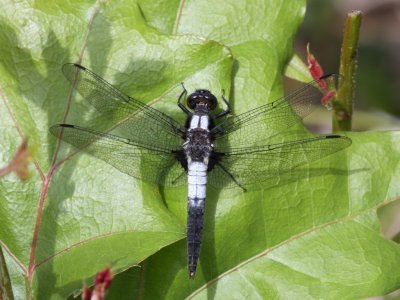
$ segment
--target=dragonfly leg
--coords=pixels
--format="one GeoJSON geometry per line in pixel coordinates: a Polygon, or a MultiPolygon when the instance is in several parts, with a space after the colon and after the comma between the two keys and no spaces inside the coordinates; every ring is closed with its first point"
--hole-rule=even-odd
{"type": "Polygon", "coordinates": [[[173,179],[172,184],[175,185],[183,176],[187,176],[187,174],[185,171],[183,172],[175,178],[173,179]]]}
{"type": "Polygon", "coordinates": [[[178,100],[177,104],[179,108],[188,115],[192,114],[191,113],[184,105],[185,104],[181,104],[183,103],[181,102],[185,94],[187,94],[187,91],[185,87],[184,88],[184,84],[183,82],[181,83],[183,90],[178,99],[178,100]]]}
{"type": "Polygon", "coordinates": [[[217,165],[232,179],[235,184],[245,192],[248,190],[239,182],[238,182],[234,176],[221,164],[217,162],[217,165]]]}
{"type": "Polygon", "coordinates": [[[228,101],[225,97],[224,95],[225,91],[223,89],[222,91],[222,99],[226,105],[227,106],[226,110],[223,111],[219,113],[215,116],[215,118],[219,118],[224,116],[230,113],[231,113],[232,110],[230,105],[228,101]]]}

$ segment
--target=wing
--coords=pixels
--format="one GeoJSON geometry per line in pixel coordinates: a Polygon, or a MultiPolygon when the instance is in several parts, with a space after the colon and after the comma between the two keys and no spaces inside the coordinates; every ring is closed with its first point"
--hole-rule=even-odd
{"type": "Polygon", "coordinates": [[[327,135],[291,141],[283,143],[254,147],[250,147],[234,148],[221,153],[215,153],[218,158],[215,169],[210,172],[209,177],[210,184],[216,186],[224,186],[229,187],[240,186],[244,187],[264,181],[272,177],[288,172],[297,167],[323,158],[346,148],[352,144],[351,139],[343,136],[335,135],[327,135]]]}
{"type": "Polygon", "coordinates": [[[106,131],[114,128],[118,128],[118,134],[136,143],[153,147],[161,146],[171,148],[178,148],[182,143],[182,138],[183,130],[178,122],[165,114],[143,103],[124,94],[99,76],[84,67],[77,64],[65,64],[63,67],[63,72],[65,76],[78,91],[97,111],[103,115],[103,120],[99,121],[100,126],[106,124],[112,124],[112,128],[98,128],[106,131]]]}
{"type": "Polygon", "coordinates": [[[215,137],[215,149],[230,147],[240,147],[248,145],[264,145],[268,139],[276,135],[280,135],[286,130],[311,113],[320,102],[322,95],[317,86],[323,81],[331,87],[336,79],[336,75],[328,75],[304,85],[292,93],[273,102],[254,109],[239,115],[231,117],[216,126],[212,131],[215,137]],[[260,139],[260,133],[264,134],[260,139]]]}
{"type": "Polygon", "coordinates": [[[159,148],[134,142],[134,141],[117,136],[108,133],[104,133],[90,129],[68,124],[58,124],[50,128],[51,133],[72,145],[78,149],[103,160],[116,168],[122,172],[141,180],[160,185],[173,186],[177,186],[186,182],[188,176],[183,176],[185,171],[178,161],[180,153],[167,148],[159,148]]]}

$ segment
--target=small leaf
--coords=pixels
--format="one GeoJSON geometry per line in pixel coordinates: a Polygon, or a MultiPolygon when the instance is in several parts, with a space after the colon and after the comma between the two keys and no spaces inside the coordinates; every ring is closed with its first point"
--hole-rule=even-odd
{"type": "Polygon", "coordinates": [[[307,83],[313,80],[313,79],[306,64],[303,62],[297,54],[294,54],[288,64],[285,71],[285,76],[292,79],[305,83],[307,83]]]}
{"type": "Polygon", "coordinates": [[[28,147],[26,138],[25,138],[17,149],[13,157],[6,167],[0,168],[0,177],[1,177],[13,172],[23,181],[27,180],[30,176],[28,168],[30,163],[32,159],[33,151],[31,147],[28,147]]]}

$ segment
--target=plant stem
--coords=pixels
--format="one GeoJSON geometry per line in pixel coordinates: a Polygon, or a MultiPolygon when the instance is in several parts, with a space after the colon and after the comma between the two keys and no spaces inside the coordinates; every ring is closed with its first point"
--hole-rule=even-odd
{"type": "Polygon", "coordinates": [[[360,11],[353,11],[348,14],[345,22],[343,39],[341,51],[341,57],[339,73],[340,74],[336,105],[334,105],[334,110],[332,127],[334,132],[339,131],[347,131],[351,130],[352,124],[353,103],[355,88],[355,75],[357,67],[357,51],[362,15],[360,11]]]}

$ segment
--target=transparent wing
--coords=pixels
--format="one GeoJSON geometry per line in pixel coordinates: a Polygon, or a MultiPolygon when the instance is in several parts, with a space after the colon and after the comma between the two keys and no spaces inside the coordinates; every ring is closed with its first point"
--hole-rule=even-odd
{"type": "Polygon", "coordinates": [[[59,124],[51,127],[50,130],[53,135],[61,137],[61,139],[72,145],[78,149],[103,160],[116,168],[122,172],[141,180],[160,185],[173,186],[177,186],[186,182],[188,176],[181,176],[186,172],[177,160],[181,158],[182,153],[169,150],[164,147],[160,148],[134,142],[134,141],[117,136],[108,133],[104,133],[90,129],[68,124],[59,124]]]}
{"type": "Polygon", "coordinates": [[[218,148],[235,147],[239,147],[249,145],[264,145],[266,141],[275,135],[279,134],[281,138],[285,138],[282,133],[311,113],[320,102],[322,94],[318,88],[318,86],[322,81],[330,86],[334,85],[337,75],[328,75],[304,85],[292,93],[267,104],[236,116],[231,117],[216,126],[212,131],[215,136],[215,149],[219,152],[218,148]]]}
{"type": "MultiPolygon", "coordinates": [[[[65,64],[63,67],[63,72],[65,76],[84,98],[87,101],[99,112],[104,116],[104,121],[108,124],[112,124],[113,128],[118,128],[118,134],[134,142],[153,147],[165,147],[166,149],[177,148],[181,145],[183,132],[180,124],[170,117],[163,113],[143,103],[124,94],[99,76],[84,67],[77,64],[65,64]]],[[[100,128],[108,130],[111,128],[100,128]]]]}
{"type": "Polygon", "coordinates": [[[234,187],[240,186],[245,187],[252,184],[258,183],[287,172],[297,167],[320,159],[344,149],[351,145],[351,139],[343,136],[335,135],[329,135],[290,141],[284,143],[253,147],[247,147],[227,149],[224,152],[215,154],[220,158],[215,167],[209,174],[209,181],[211,185],[218,186],[234,187]]]}

